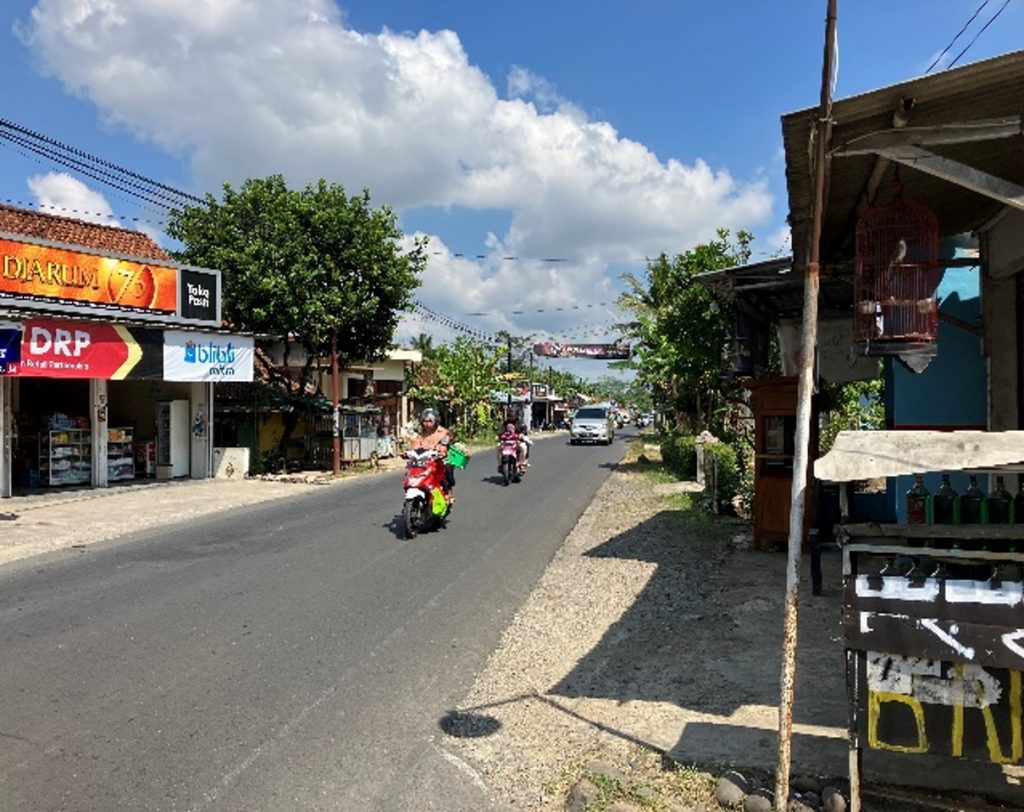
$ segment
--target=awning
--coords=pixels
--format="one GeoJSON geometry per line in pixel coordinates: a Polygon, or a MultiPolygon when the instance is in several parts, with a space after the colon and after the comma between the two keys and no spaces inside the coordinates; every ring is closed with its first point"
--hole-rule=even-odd
{"type": "Polygon", "coordinates": [[[814,476],[820,480],[840,482],[941,471],[998,469],[1024,463],[1024,431],[985,432],[981,431],[843,431],[838,434],[830,451],[814,462],[814,476]]]}

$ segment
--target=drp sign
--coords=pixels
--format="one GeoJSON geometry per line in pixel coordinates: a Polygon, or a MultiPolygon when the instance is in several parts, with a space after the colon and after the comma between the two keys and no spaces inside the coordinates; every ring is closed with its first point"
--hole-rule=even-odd
{"type": "Polygon", "coordinates": [[[29,356],[51,356],[70,358],[80,358],[87,349],[91,343],[91,336],[87,331],[79,329],[73,330],[61,327],[52,328],[38,324],[33,324],[29,330],[28,351],[29,356]]]}

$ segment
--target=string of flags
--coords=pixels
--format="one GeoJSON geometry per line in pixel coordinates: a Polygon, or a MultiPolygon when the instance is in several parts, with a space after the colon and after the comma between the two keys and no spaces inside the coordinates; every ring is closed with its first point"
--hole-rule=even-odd
{"type": "MultiPolygon", "coordinates": [[[[618,327],[616,323],[609,322],[603,325],[594,325],[564,332],[561,340],[551,339],[534,343],[531,348],[535,356],[549,358],[585,358],[599,360],[620,360],[630,358],[632,353],[629,343],[622,339],[608,343],[578,343],[564,340],[568,338],[590,336],[604,336],[618,327]]],[[[414,302],[414,312],[425,320],[440,324],[448,328],[488,343],[496,344],[500,342],[497,336],[474,328],[452,317],[437,311],[419,302],[414,302]]]]}

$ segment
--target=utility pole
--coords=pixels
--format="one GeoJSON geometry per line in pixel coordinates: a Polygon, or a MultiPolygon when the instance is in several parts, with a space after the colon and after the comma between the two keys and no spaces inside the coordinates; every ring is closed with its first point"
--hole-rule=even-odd
{"type": "Polygon", "coordinates": [[[507,371],[508,375],[507,390],[507,412],[506,417],[511,416],[512,406],[512,391],[511,387],[512,359],[512,337],[510,333],[507,336],[507,371]]]}
{"type": "Polygon", "coordinates": [[[340,474],[341,443],[340,428],[340,414],[339,373],[337,339],[337,331],[332,329],[331,338],[331,364],[332,386],[333,417],[332,430],[333,437],[332,470],[335,476],[340,474]]]}
{"type": "Polygon", "coordinates": [[[830,137],[831,87],[835,58],[836,16],[837,0],[828,0],[820,101],[815,140],[814,189],[811,232],[805,282],[797,399],[797,413],[792,481],[783,638],[783,650],[780,689],[778,751],[774,804],[776,812],[786,812],[789,807],[789,797],[796,662],[800,567],[804,532],[810,429],[817,331],[820,266],[820,243],[825,200],[827,148],[830,137]]]}

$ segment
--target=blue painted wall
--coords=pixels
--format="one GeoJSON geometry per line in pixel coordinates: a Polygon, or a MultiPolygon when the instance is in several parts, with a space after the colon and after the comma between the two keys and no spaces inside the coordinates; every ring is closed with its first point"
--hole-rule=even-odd
{"type": "MultiPolygon", "coordinates": [[[[950,324],[939,321],[938,355],[921,374],[914,373],[897,359],[886,358],[883,366],[886,424],[891,429],[910,429],[934,427],[970,428],[984,430],[987,426],[987,371],[980,338],[950,324]]],[[[938,289],[940,311],[974,325],[981,326],[980,268],[947,268],[938,289]]],[[[902,523],[906,520],[906,494],[913,484],[912,476],[888,478],[886,494],[886,519],[902,523]]],[[[940,252],[943,257],[961,257],[967,254],[952,241],[944,241],[940,252]]],[[[969,488],[967,474],[951,473],[951,485],[959,494],[969,488]]],[[[925,487],[933,494],[941,485],[941,471],[924,475],[925,487]]],[[[978,478],[979,486],[987,493],[991,487],[986,476],[978,478]]]]}

